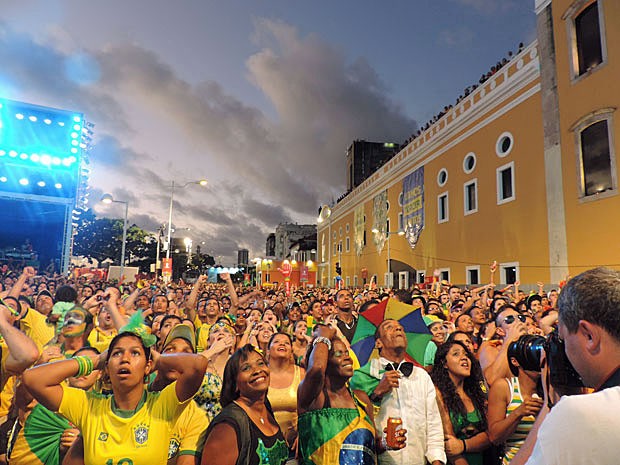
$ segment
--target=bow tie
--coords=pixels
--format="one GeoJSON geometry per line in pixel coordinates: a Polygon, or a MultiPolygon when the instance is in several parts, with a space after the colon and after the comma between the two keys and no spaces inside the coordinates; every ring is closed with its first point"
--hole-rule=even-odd
{"type": "Polygon", "coordinates": [[[388,363],[385,367],[385,371],[390,371],[394,370],[399,371],[406,377],[407,377],[412,373],[413,369],[414,366],[412,362],[408,362],[404,361],[397,365],[394,363],[388,363]]]}

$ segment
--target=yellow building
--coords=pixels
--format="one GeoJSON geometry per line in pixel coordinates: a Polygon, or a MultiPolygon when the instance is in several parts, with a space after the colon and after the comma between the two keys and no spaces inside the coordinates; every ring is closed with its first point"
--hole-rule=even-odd
{"type": "Polygon", "coordinates": [[[615,112],[620,102],[620,3],[616,0],[535,0],[538,39],[524,48],[482,84],[407,145],[398,154],[335,205],[322,207],[318,223],[319,285],[335,284],[337,264],[345,285],[362,285],[375,276],[378,284],[406,288],[431,276],[439,268],[443,279],[460,284],[486,283],[490,277],[489,264],[496,259],[498,266],[495,282],[532,284],[536,282],[557,283],[566,277],[599,265],[620,266],[619,225],[618,169],[615,158],[615,140],[619,140],[620,124],[615,112]],[[424,221],[417,243],[414,235],[424,221]]]}

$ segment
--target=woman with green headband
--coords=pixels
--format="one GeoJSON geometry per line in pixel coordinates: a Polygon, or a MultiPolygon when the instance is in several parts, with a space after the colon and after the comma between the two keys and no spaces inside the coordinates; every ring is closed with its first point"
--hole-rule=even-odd
{"type": "Polygon", "coordinates": [[[108,351],[99,356],[85,355],[32,368],[24,373],[23,382],[35,398],[51,411],[58,412],[78,427],[83,437],[85,465],[141,465],[162,464],[166,462],[168,453],[168,442],[161,439],[170,437],[170,433],[177,419],[201,385],[207,365],[206,357],[194,354],[172,354],[161,355],[150,348],[155,338],[145,332],[141,326],[137,326],[131,331],[123,330],[112,340],[108,351]],[[95,369],[104,369],[108,376],[112,387],[112,395],[105,397],[66,386],[62,382],[69,377],[86,375],[95,369]],[[147,392],[145,386],[146,377],[154,370],[178,371],[178,379],[158,393],[147,392]]]}

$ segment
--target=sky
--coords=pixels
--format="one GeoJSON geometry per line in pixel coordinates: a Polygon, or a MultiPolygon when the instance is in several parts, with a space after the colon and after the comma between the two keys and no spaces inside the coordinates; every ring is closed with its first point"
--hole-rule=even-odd
{"type": "Polygon", "coordinates": [[[521,42],[529,45],[536,37],[534,0],[221,0],[108,0],[99,2],[79,0],[0,0],[0,97],[84,113],[86,120],[95,124],[94,146],[90,154],[90,204],[99,216],[121,218],[124,209],[120,204],[104,205],[96,202],[104,192],[129,203],[129,221],[152,232],[167,221],[172,181],[178,186],[201,179],[209,180],[205,188],[192,183],[174,192],[173,225],[198,244],[226,265],[233,265],[239,248],[249,248],[251,258],[264,255],[266,237],[280,222],[316,223],[318,206],[339,197],[346,189],[345,151],[354,139],[401,143],[457,97],[521,42]]]}

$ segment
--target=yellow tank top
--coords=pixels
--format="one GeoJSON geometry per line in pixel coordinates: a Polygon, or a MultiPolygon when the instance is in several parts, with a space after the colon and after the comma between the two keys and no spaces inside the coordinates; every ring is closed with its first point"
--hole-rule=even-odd
{"type": "Polygon", "coordinates": [[[297,389],[301,380],[301,371],[299,366],[294,365],[294,374],[292,382],[288,387],[282,388],[276,388],[270,387],[268,391],[268,398],[274,412],[274,416],[284,436],[286,438],[290,429],[297,429],[297,389]]]}

